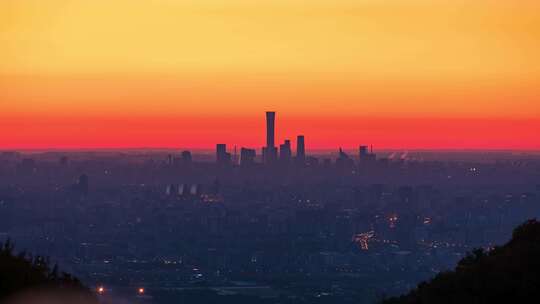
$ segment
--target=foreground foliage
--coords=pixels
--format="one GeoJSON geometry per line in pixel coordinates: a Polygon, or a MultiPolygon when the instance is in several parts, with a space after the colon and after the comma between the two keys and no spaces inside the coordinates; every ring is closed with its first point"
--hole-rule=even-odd
{"type": "Polygon", "coordinates": [[[60,272],[57,265],[51,267],[48,259],[41,256],[33,256],[25,252],[15,253],[13,243],[9,240],[4,243],[0,243],[0,303],[9,298],[24,293],[45,294],[68,294],[72,296],[76,293],[81,299],[92,300],[92,294],[76,277],[64,272],[60,272]]]}
{"type": "Polygon", "coordinates": [[[527,303],[534,299],[538,301],[540,294],[540,223],[536,220],[529,220],[514,230],[511,240],[506,244],[486,252],[481,249],[475,250],[459,262],[455,270],[441,273],[430,281],[419,284],[417,288],[406,295],[386,300],[382,304],[428,304],[435,303],[439,304],[462,303],[527,303]]]}

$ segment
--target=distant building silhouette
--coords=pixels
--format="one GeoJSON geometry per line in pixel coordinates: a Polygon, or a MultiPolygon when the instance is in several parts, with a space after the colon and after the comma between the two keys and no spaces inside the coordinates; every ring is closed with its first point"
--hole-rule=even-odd
{"type": "Polygon", "coordinates": [[[297,146],[296,161],[300,164],[304,164],[306,159],[305,148],[305,139],[303,135],[298,135],[297,138],[297,146]]]}
{"type": "Polygon", "coordinates": [[[371,163],[375,161],[376,161],[376,156],[373,152],[373,147],[371,147],[371,152],[368,151],[368,146],[362,145],[359,148],[359,163],[362,164],[371,163]]]}
{"type": "Polygon", "coordinates": [[[343,151],[342,148],[339,148],[339,152],[338,156],[336,160],[336,167],[339,169],[343,169],[352,168],[354,165],[354,161],[348,155],[348,154],[343,151]]]}
{"type": "Polygon", "coordinates": [[[192,162],[192,156],[191,152],[186,150],[181,153],[181,157],[182,165],[190,165],[192,162]]]}
{"type": "Polygon", "coordinates": [[[369,153],[368,146],[362,145],[359,148],[359,159],[363,159],[367,157],[369,153]]]}
{"type": "Polygon", "coordinates": [[[176,189],[176,194],[179,195],[183,195],[187,194],[187,185],[185,184],[179,184],[176,189]]]}
{"type": "Polygon", "coordinates": [[[216,147],[216,161],[218,165],[222,166],[226,166],[231,164],[231,154],[227,152],[226,145],[227,144],[217,144],[216,147]]]}
{"type": "Polygon", "coordinates": [[[201,191],[201,186],[198,184],[192,184],[189,189],[189,195],[196,196],[200,195],[201,191]]]}
{"type": "Polygon", "coordinates": [[[241,147],[240,160],[240,165],[245,167],[246,166],[252,166],[255,162],[256,152],[254,149],[242,148],[241,147]]]}
{"type": "Polygon", "coordinates": [[[175,195],[176,195],[178,190],[177,185],[173,184],[168,184],[166,187],[166,192],[165,190],[166,195],[170,196],[175,195]]]}
{"type": "Polygon", "coordinates": [[[234,152],[232,156],[232,162],[234,165],[238,165],[239,163],[239,158],[237,152],[237,147],[235,144],[234,148],[234,152]]]}
{"type": "Polygon", "coordinates": [[[275,145],[275,112],[266,112],[266,128],[267,134],[266,138],[267,140],[266,145],[263,149],[263,161],[267,164],[274,163],[277,159],[277,149],[275,145]]]}
{"type": "Polygon", "coordinates": [[[280,149],[279,154],[280,162],[286,164],[290,163],[292,157],[291,144],[290,140],[285,140],[285,142],[284,143],[280,145],[280,149]]]}
{"type": "Polygon", "coordinates": [[[266,112],[267,135],[267,143],[266,147],[275,147],[275,112],[266,112]]]}

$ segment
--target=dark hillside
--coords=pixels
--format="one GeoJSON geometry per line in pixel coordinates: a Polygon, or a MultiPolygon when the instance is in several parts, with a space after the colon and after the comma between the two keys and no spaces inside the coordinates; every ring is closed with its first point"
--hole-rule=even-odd
{"type": "Polygon", "coordinates": [[[477,249],[460,261],[454,271],[441,273],[431,280],[420,284],[417,288],[406,295],[385,300],[383,304],[427,304],[435,303],[439,304],[452,303],[526,303],[538,302],[540,294],[540,223],[536,220],[529,220],[514,230],[512,238],[508,243],[487,252],[481,249],[477,249]]]}

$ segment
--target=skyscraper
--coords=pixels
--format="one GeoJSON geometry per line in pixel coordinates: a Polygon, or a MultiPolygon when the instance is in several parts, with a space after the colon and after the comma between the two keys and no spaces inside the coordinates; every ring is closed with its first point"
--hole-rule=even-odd
{"type": "Polygon", "coordinates": [[[274,162],[277,158],[277,149],[275,146],[275,112],[266,112],[266,129],[267,133],[266,138],[267,140],[266,145],[263,149],[263,158],[265,163],[269,164],[274,162]]]}
{"type": "Polygon", "coordinates": [[[303,135],[298,135],[297,138],[297,148],[296,161],[301,164],[304,164],[306,155],[305,154],[305,139],[303,135]]]}
{"type": "Polygon", "coordinates": [[[275,147],[275,112],[266,112],[266,116],[267,134],[267,143],[266,147],[275,147]]]}
{"type": "Polygon", "coordinates": [[[284,143],[280,145],[279,158],[282,163],[286,164],[290,163],[291,157],[292,157],[291,146],[290,140],[285,140],[285,142],[284,143]]]}
{"type": "Polygon", "coordinates": [[[221,166],[229,165],[231,162],[231,154],[227,152],[226,148],[226,144],[217,144],[216,147],[216,161],[218,165],[223,165],[221,166]]]}

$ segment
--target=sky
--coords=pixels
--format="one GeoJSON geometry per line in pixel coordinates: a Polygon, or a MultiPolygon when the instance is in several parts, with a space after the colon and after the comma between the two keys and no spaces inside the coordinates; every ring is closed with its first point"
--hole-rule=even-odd
{"type": "Polygon", "coordinates": [[[413,149],[540,149],[540,2],[535,0],[258,0],[1,0],[0,5],[0,149],[33,148],[212,147],[218,142],[241,146],[258,147],[264,145],[264,111],[277,111],[277,140],[294,139],[298,133],[305,135],[307,148],[356,147],[360,144],[372,144],[380,148],[413,149]]]}

